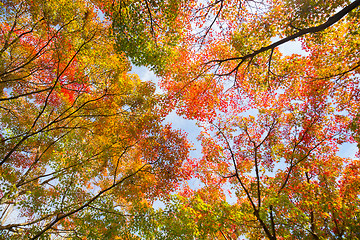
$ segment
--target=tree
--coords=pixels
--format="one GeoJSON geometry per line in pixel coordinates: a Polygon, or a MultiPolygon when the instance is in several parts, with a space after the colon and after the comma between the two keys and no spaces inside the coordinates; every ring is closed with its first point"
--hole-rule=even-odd
{"type": "Polygon", "coordinates": [[[1,236],[9,239],[27,235],[29,239],[59,237],[101,239],[236,239],[244,236],[250,239],[359,239],[359,159],[337,156],[342,143],[356,143],[359,138],[359,1],[268,0],[160,1],[140,0],[118,1],[79,1],[3,1],[1,7],[0,71],[1,83],[1,175],[1,236]],[[189,144],[184,134],[160,123],[172,109],[188,119],[196,119],[203,130],[199,138],[202,144],[202,156],[198,159],[188,159],[189,144]],[[161,79],[161,85],[167,94],[161,96],[154,93],[154,86],[128,73],[129,60],[136,64],[151,67],[161,79]],[[300,42],[305,54],[284,55],[278,47],[293,40],[300,42]],[[12,208],[21,212],[22,218],[14,223],[5,222],[12,208]],[[204,186],[194,190],[184,182],[191,178],[200,181],[204,186]],[[156,210],[151,203],[161,197],[166,208],[156,210]]]}
{"type": "Polygon", "coordinates": [[[131,209],[144,202],[151,202],[177,188],[178,182],[188,177],[182,171],[182,162],[188,158],[189,145],[183,133],[161,124],[166,112],[162,107],[164,98],[154,93],[155,89],[151,83],[143,82],[135,75],[129,74],[130,65],[123,53],[114,51],[110,23],[97,15],[98,9],[93,3],[81,1],[6,1],[1,3],[1,60],[0,64],[1,88],[1,149],[2,157],[0,163],[1,181],[0,198],[1,213],[0,237],[8,239],[48,239],[55,237],[102,239],[120,237],[137,238],[130,230],[131,209]],[[17,216],[15,221],[8,220],[17,216]]]}

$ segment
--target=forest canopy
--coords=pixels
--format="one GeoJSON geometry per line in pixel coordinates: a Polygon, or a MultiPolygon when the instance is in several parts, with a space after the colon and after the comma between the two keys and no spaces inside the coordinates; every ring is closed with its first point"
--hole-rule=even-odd
{"type": "Polygon", "coordinates": [[[340,154],[340,148],[360,146],[360,0],[203,0],[47,0],[1,0],[0,8],[0,239],[296,239],[360,239],[360,154],[340,154]],[[186,132],[174,128],[163,120],[173,111],[183,118],[195,121],[200,129],[201,156],[192,158],[193,145],[186,132]],[[135,65],[150,68],[159,79],[157,84],[141,79],[130,70],[135,65]],[[279,47],[301,45],[301,53],[284,52],[279,47]]]}

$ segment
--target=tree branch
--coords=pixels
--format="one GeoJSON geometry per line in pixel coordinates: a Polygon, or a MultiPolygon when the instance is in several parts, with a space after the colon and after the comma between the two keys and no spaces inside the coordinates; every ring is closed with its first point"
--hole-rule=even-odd
{"type": "Polygon", "coordinates": [[[340,11],[334,15],[328,18],[326,22],[317,26],[303,29],[294,34],[289,36],[274,43],[265,47],[259,49],[250,54],[240,57],[236,57],[224,59],[220,60],[220,59],[208,61],[206,64],[214,63],[221,64],[230,61],[239,60],[240,62],[231,72],[231,73],[238,69],[243,62],[248,59],[252,58],[261,53],[270,50],[272,50],[281,45],[288,42],[307,34],[312,33],[316,33],[322,31],[331,26],[339,21],[345,16],[360,5],[360,0],[357,0],[352,3],[344,8],[340,11]]]}

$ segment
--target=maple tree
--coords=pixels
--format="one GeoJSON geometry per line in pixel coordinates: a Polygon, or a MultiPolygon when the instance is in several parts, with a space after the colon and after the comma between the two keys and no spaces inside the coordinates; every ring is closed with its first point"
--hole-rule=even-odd
{"type": "Polygon", "coordinates": [[[359,239],[359,216],[360,162],[356,157],[339,157],[339,149],[343,143],[359,144],[359,48],[359,1],[268,0],[158,1],[143,0],[115,1],[13,1],[1,2],[0,74],[1,80],[1,163],[1,237],[16,238],[22,236],[32,239],[59,236],[72,238],[105,239],[246,239],[359,239]],[[202,156],[195,160],[188,157],[190,146],[184,134],[160,123],[173,108],[185,118],[197,120],[201,130],[202,156]],[[155,94],[154,86],[129,73],[130,63],[148,66],[159,76],[164,95],[155,94]],[[279,47],[294,40],[301,44],[304,54],[284,54],[279,47]],[[16,223],[6,223],[11,207],[22,214],[16,223]],[[185,184],[190,178],[201,183],[199,189],[185,184]],[[152,202],[162,198],[164,209],[155,209],[152,202]]]}
{"type": "Polygon", "coordinates": [[[98,14],[101,10],[89,1],[14,1],[1,2],[0,72],[1,82],[1,117],[0,204],[0,238],[11,239],[47,239],[57,237],[101,239],[113,239],[117,237],[136,237],[128,227],[131,209],[140,204],[151,202],[177,188],[179,181],[187,178],[182,169],[182,162],[188,158],[189,145],[184,134],[160,123],[168,111],[162,108],[164,98],[156,93],[153,84],[141,81],[136,75],[128,73],[131,65],[122,52],[115,52],[109,21],[98,14]]]}

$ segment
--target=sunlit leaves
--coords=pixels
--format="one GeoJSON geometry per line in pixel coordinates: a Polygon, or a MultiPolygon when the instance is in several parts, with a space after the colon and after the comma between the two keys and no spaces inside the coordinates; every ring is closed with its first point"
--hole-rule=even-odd
{"type": "Polygon", "coordinates": [[[126,229],[127,214],[137,201],[153,202],[157,198],[166,197],[168,193],[177,189],[181,180],[188,178],[182,168],[184,162],[188,157],[189,145],[184,134],[161,123],[168,110],[162,109],[164,98],[156,94],[154,85],[140,80],[136,75],[128,74],[130,65],[123,52],[116,52],[109,22],[98,16],[98,8],[88,1],[65,1],[29,2],[7,1],[4,6],[2,17],[1,60],[1,154],[1,205],[2,217],[1,234],[30,238],[65,236],[114,239],[123,236],[136,238],[133,232],[126,229]],[[14,222],[7,220],[9,215],[19,215],[21,220],[14,222]],[[114,221],[124,223],[123,228],[115,228],[114,221]]]}
{"type": "Polygon", "coordinates": [[[343,144],[359,142],[359,1],[305,1],[291,0],[243,1],[231,0],[209,1],[80,1],[6,1],[1,4],[0,61],[1,152],[3,156],[0,163],[2,216],[6,216],[11,206],[21,213],[22,221],[13,225],[7,223],[0,226],[6,232],[4,236],[55,237],[121,239],[233,239],[245,236],[249,239],[297,239],[358,238],[359,200],[359,162],[351,156],[339,157],[339,151],[343,144]],[[166,115],[173,110],[188,119],[196,120],[201,129],[202,156],[188,159],[191,144],[186,140],[186,134],[161,123],[166,115]],[[156,95],[154,84],[142,81],[135,75],[127,73],[130,68],[129,58],[134,64],[148,66],[159,76],[164,95],[156,95]],[[293,40],[302,45],[302,54],[292,54],[278,47],[293,40]],[[152,204],[161,199],[164,209],[155,210],[152,204]],[[190,186],[192,181],[201,183],[199,187],[190,186]]]}

